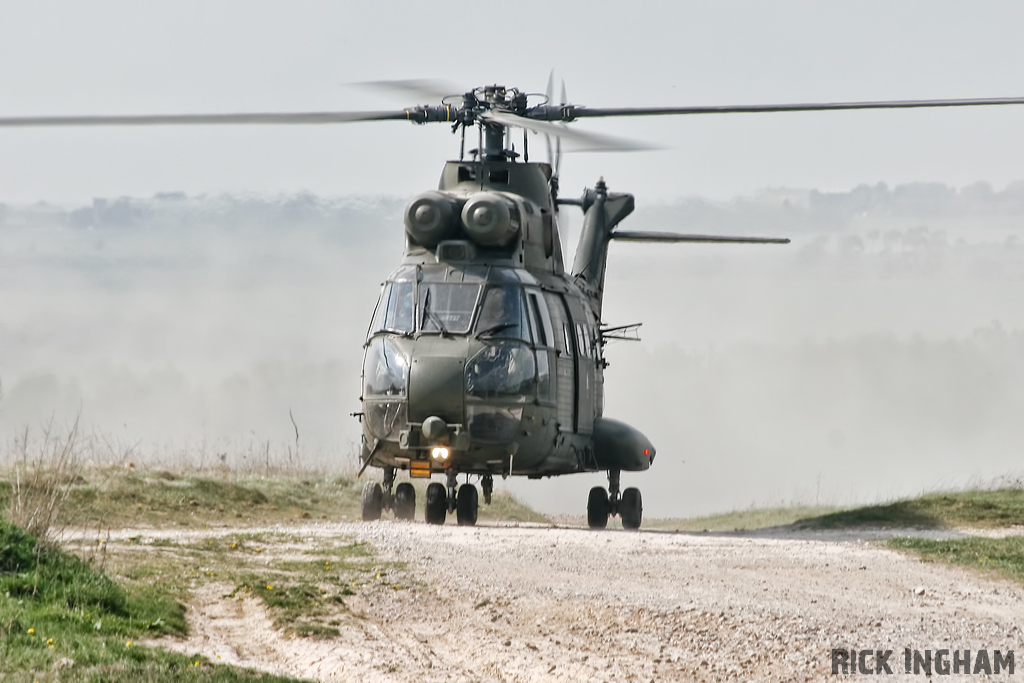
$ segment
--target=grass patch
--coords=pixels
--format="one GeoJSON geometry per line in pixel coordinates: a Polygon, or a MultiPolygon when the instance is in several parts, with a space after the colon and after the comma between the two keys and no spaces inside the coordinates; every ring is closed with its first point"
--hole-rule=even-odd
{"type": "MultiPolygon", "coordinates": [[[[328,477],[317,475],[302,476],[238,477],[229,472],[206,472],[203,476],[173,473],[163,470],[116,470],[82,469],[76,477],[62,481],[56,489],[63,497],[63,505],[55,516],[54,524],[103,528],[184,526],[198,528],[220,525],[245,526],[298,523],[305,521],[355,521],[361,518],[360,495],[364,482],[346,476],[328,477]]],[[[548,518],[531,509],[508,492],[499,490],[493,493],[491,505],[480,504],[479,520],[548,523],[548,518]]],[[[10,506],[14,490],[10,482],[0,479],[0,507],[10,506]]],[[[421,520],[427,482],[417,479],[417,515],[421,520]]]]}
{"type": "Polygon", "coordinates": [[[938,493],[934,493],[886,504],[861,507],[839,511],[802,520],[800,524],[808,528],[881,527],[937,528],[957,527],[998,528],[1024,524],[1024,490],[1017,488],[938,493]]]}
{"type": "Polygon", "coordinates": [[[320,555],[316,560],[285,559],[272,565],[273,570],[241,573],[232,596],[252,595],[264,603],[276,627],[296,636],[329,639],[338,635],[339,616],[346,612],[345,599],[359,588],[400,590],[404,587],[403,566],[396,563],[376,564],[368,543],[359,542],[347,545],[305,552],[320,555]]]}
{"type": "Polygon", "coordinates": [[[998,539],[979,537],[944,540],[933,540],[913,538],[890,538],[885,542],[891,548],[915,552],[926,561],[936,561],[977,568],[984,571],[991,571],[1019,582],[1024,582],[1024,537],[1012,536],[998,539]]]}
{"type": "Polygon", "coordinates": [[[643,528],[652,529],[690,531],[726,531],[749,530],[788,525],[809,517],[830,514],[838,508],[821,506],[792,506],[794,507],[755,508],[687,519],[644,519],[643,528]]]}
{"type": "Polygon", "coordinates": [[[55,677],[107,681],[163,681],[196,680],[208,681],[291,680],[209,663],[205,659],[188,657],[137,645],[137,638],[186,633],[184,607],[153,584],[127,590],[82,559],[51,546],[39,543],[36,538],[5,520],[0,520],[0,678],[20,676],[29,681],[55,677]]]}
{"type": "Polygon", "coordinates": [[[223,478],[194,476],[168,477],[165,472],[119,474],[97,484],[88,481],[74,486],[70,503],[77,513],[76,520],[79,524],[166,526],[170,525],[205,526],[212,524],[247,524],[256,525],[316,520],[354,519],[359,513],[359,487],[349,479],[280,477],[239,479],[228,476],[223,478]]]}

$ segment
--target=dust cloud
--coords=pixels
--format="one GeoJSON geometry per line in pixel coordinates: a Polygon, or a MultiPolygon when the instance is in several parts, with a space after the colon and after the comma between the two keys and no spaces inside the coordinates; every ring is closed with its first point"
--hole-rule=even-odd
{"type": "MultiPolygon", "coordinates": [[[[642,323],[642,344],[619,342],[607,347],[606,413],[645,430],[659,449],[650,472],[623,475],[623,485],[641,487],[648,516],[679,516],[778,503],[850,503],[1020,475],[1024,424],[1024,265],[1024,187],[915,185],[863,186],[843,192],[776,190],[719,204],[696,199],[640,208],[624,225],[630,229],[788,236],[789,246],[612,244],[604,316],[606,324],[642,323]]],[[[147,199],[97,200],[87,207],[14,206],[0,207],[0,438],[9,445],[25,429],[37,434],[49,420],[64,426],[79,416],[84,430],[133,447],[133,457],[183,466],[252,465],[270,449],[292,455],[297,425],[303,464],[328,467],[351,463],[358,439],[358,378],[364,332],[381,283],[402,253],[401,199],[382,197],[188,197],[172,193],[147,199]]],[[[605,483],[599,474],[531,482],[509,480],[504,484],[543,512],[582,514],[589,486],[605,483]]],[[[580,218],[565,207],[567,255],[580,218]]]]}

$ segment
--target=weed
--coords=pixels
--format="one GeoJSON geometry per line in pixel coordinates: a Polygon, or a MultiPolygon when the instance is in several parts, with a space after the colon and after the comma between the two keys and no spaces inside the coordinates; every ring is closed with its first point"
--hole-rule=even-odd
{"type": "Polygon", "coordinates": [[[15,442],[16,461],[12,469],[9,493],[9,519],[32,535],[42,539],[49,538],[54,531],[54,527],[64,520],[63,514],[71,492],[71,485],[80,479],[77,453],[78,447],[78,419],[65,436],[56,436],[51,423],[44,427],[41,444],[30,441],[28,427],[15,442]]]}

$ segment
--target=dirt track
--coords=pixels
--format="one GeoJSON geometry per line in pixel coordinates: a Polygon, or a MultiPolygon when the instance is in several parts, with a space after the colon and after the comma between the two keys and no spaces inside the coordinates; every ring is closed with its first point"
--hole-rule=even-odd
{"type": "MultiPolygon", "coordinates": [[[[417,587],[411,590],[372,590],[350,598],[339,638],[327,641],[286,637],[274,629],[257,599],[225,598],[231,587],[213,584],[198,591],[188,613],[192,634],[187,641],[160,641],[173,649],[272,671],[321,680],[398,681],[831,680],[831,648],[892,649],[896,674],[884,680],[924,680],[924,676],[902,676],[902,648],[1013,649],[1024,660],[1024,590],[1011,583],[983,578],[968,570],[923,562],[871,543],[825,535],[796,538],[785,531],[754,536],[607,531],[558,528],[466,528],[390,522],[314,525],[280,529],[313,538],[343,537],[369,540],[383,559],[406,563],[402,573],[417,587]]],[[[1024,679],[1024,661],[1019,662],[1015,679],[1024,679]]],[[[982,674],[964,680],[987,680],[982,674]]]]}

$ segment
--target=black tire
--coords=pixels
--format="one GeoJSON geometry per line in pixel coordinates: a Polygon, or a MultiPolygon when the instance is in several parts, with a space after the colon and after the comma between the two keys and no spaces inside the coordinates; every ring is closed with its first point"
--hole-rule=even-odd
{"type": "Polygon", "coordinates": [[[458,489],[456,505],[457,521],[459,525],[468,526],[473,526],[476,524],[478,515],[478,493],[476,488],[473,484],[465,483],[458,489]]]}
{"type": "Polygon", "coordinates": [[[383,491],[379,483],[370,481],[366,483],[362,491],[361,500],[361,512],[363,521],[375,521],[380,519],[383,506],[383,491]]]}
{"type": "Polygon", "coordinates": [[[445,486],[437,482],[433,482],[427,487],[425,506],[425,519],[428,524],[444,525],[447,513],[447,492],[445,486]]]}
{"type": "Polygon", "coordinates": [[[603,529],[607,527],[608,520],[610,512],[610,504],[607,491],[602,487],[593,487],[590,491],[588,499],[587,514],[589,527],[593,529],[603,529]]]}
{"type": "Polygon", "coordinates": [[[415,518],[416,494],[414,486],[409,482],[404,482],[397,485],[395,493],[394,504],[394,510],[396,519],[411,520],[415,518]]]}
{"type": "Polygon", "coordinates": [[[628,529],[639,529],[642,521],[642,497],[640,491],[636,488],[628,488],[623,491],[620,502],[620,515],[623,528],[628,529]]]}

